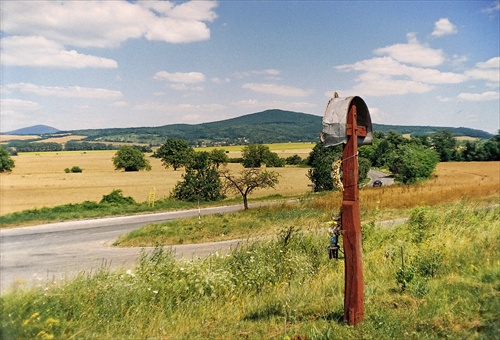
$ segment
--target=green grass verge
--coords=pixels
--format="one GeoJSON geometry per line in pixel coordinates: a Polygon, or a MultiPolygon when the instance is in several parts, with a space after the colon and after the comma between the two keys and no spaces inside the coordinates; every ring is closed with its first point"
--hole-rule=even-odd
{"type": "MultiPolygon", "coordinates": [[[[86,201],[82,203],[60,205],[60,206],[31,209],[0,216],[0,228],[32,224],[85,219],[148,213],[162,212],[186,209],[196,209],[198,206],[197,202],[190,202],[182,201],[172,198],[166,198],[155,201],[154,206],[149,206],[147,202],[126,204],[120,203],[99,203],[91,201],[86,201]]],[[[200,202],[200,207],[206,207],[238,204],[242,204],[242,198],[235,198],[212,202],[200,202]]],[[[284,199],[283,195],[273,195],[269,196],[250,199],[249,202],[258,202],[284,199]]],[[[290,195],[290,199],[295,198],[290,195]]],[[[310,194],[305,196],[311,196],[310,194]]]]}
{"type": "MultiPolygon", "coordinates": [[[[10,292],[1,296],[1,337],[5,339],[31,338],[166,339],[335,339],[494,339],[500,337],[500,265],[500,211],[498,207],[485,209],[468,202],[436,207],[420,207],[413,210],[408,223],[392,228],[384,228],[372,222],[363,225],[363,260],[365,291],[365,320],[354,328],[343,323],[343,261],[329,261],[326,250],[328,239],[326,233],[307,232],[307,227],[322,222],[324,217],[314,214],[300,220],[299,214],[288,209],[261,222],[263,212],[255,211],[253,224],[276,225],[279,230],[273,238],[245,243],[228,255],[215,255],[199,260],[177,261],[172,253],[162,248],[143,254],[135,268],[125,271],[111,271],[105,268],[92,275],[83,274],[69,282],[10,292]],[[405,259],[405,267],[401,262],[402,255],[405,259]]],[[[229,223],[240,214],[225,215],[229,223]]],[[[307,206],[297,208],[308,213],[307,206]]]]}

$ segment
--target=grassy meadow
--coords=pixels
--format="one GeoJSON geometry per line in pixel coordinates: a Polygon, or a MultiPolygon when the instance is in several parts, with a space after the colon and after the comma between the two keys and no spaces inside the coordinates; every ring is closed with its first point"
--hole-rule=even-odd
{"type": "MultiPolygon", "coordinates": [[[[363,255],[365,320],[353,328],[342,321],[343,307],[344,264],[342,260],[329,260],[327,254],[328,237],[324,223],[328,220],[328,212],[317,208],[312,199],[293,206],[278,206],[261,208],[218,217],[227,230],[250,228],[256,231],[271,227],[275,237],[244,242],[229,254],[217,254],[198,260],[177,260],[167,248],[158,247],[150,253],[144,252],[134,269],[114,271],[103,268],[92,276],[83,273],[75,279],[64,283],[47,283],[44,287],[13,291],[0,297],[3,312],[0,317],[2,337],[8,339],[291,339],[496,339],[500,337],[500,313],[500,207],[484,207],[483,201],[469,200],[411,208],[408,222],[389,228],[380,224],[383,209],[363,221],[363,255]]],[[[214,220],[204,220],[199,228],[208,229],[214,220]]]]}

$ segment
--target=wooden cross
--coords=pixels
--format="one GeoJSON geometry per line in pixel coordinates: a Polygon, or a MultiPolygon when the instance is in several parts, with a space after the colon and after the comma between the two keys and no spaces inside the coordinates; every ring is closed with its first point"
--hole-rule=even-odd
{"type": "Polygon", "coordinates": [[[367,127],[357,125],[357,108],[355,103],[351,103],[347,117],[346,134],[349,137],[343,149],[343,184],[344,188],[342,206],[342,224],[343,246],[345,258],[345,281],[344,304],[344,320],[351,325],[355,325],[363,320],[364,316],[363,278],[362,263],[362,243],[360,217],[358,179],[358,136],[363,137],[367,135],[367,127]]]}

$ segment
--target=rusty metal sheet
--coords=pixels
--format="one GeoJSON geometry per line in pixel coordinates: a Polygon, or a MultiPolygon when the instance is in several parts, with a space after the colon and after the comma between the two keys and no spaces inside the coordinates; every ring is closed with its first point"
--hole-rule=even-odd
{"type": "Polygon", "coordinates": [[[367,105],[360,97],[356,96],[339,98],[339,97],[335,96],[329,100],[323,118],[323,128],[321,136],[321,141],[328,147],[346,143],[348,138],[347,127],[347,115],[352,103],[357,105],[357,124],[361,129],[366,130],[366,134],[358,135],[358,145],[368,145],[372,143],[373,136],[371,118],[367,105]]]}

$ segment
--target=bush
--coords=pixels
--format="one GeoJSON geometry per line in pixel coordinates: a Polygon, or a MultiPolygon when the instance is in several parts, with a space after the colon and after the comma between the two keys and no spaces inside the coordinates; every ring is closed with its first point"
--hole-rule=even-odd
{"type": "Polygon", "coordinates": [[[108,203],[113,204],[134,204],[136,203],[134,199],[132,197],[128,196],[129,197],[124,197],[121,189],[116,189],[111,192],[111,193],[107,195],[103,195],[103,196],[100,202],[102,204],[108,203]]]}
{"type": "Polygon", "coordinates": [[[78,166],[73,166],[71,169],[67,168],[64,169],[65,173],[82,173],[83,171],[83,169],[78,166]]]}
{"type": "Polygon", "coordinates": [[[298,165],[302,162],[302,158],[299,155],[295,154],[295,155],[287,157],[285,160],[286,164],[289,165],[298,165]]]}

